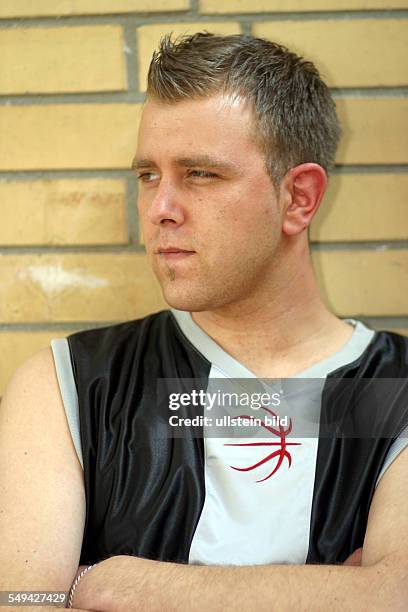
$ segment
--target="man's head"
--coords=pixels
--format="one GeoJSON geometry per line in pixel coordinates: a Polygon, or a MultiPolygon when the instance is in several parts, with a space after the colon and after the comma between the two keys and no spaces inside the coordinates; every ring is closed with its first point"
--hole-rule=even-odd
{"type": "Polygon", "coordinates": [[[339,130],[332,100],[314,67],[278,45],[246,36],[219,37],[197,33],[174,43],[166,36],[150,65],[147,96],[142,115],[134,165],[139,174],[139,208],[147,250],[167,301],[173,307],[193,311],[212,310],[258,298],[266,299],[276,285],[272,279],[288,265],[290,251],[298,257],[307,242],[305,230],[316,210],[324,193],[327,171],[334,156],[339,130]],[[189,253],[164,253],[172,247],[189,253]]]}
{"type": "Polygon", "coordinates": [[[220,93],[241,98],[249,103],[254,113],[254,135],[264,153],[268,172],[274,181],[279,182],[289,168],[306,162],[314,162],[320,165],[328,172],[334,160],[340,132],[334,104],[329,91],[313,64],[296,55],[283,46],[263,39],[242,35],[218,36],[205,33],[181,37],[173,42],[170,35],[163,37],[158,51],[154,52],[149,71],[147,93],[148,98],[168,103],[209,97],[220,93]]]}

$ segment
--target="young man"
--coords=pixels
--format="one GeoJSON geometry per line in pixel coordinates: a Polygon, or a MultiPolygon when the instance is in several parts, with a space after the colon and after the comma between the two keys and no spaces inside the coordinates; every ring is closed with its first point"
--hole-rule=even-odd
{"type": "MultiPolygon", "coordinates": [[[[198,34],[173,42],[166,36],[153,58],[133,167],[139,176],[139,209],[147,252],[170,309],[139,320],[74,334],[34,356],[15,373],[2,403],[1,452],[12,458],[0,476],[5,509],[0,516],[1,546],[8,560],[2,571],[2,589],[68,590],[79,563],[91,566],[74,589],[73,606],[85,610],[280,610],[406,610],[408,561],[408,453],[402,433],[408,422],[405,388],[380,407],[387,417],[387,430],[364,419],[373,397],[370,390],[357,393],[341,383],[390,378],[404,381],[408,374],[408,341],[399,335],[372,331],[357,320],[341,320],[328,310],[319,294],[310,257],[307,229],[323,197],[340,132],[331,95],[313,66],[276,44],[250,37],[198,34]],[[209,433],[204,424],[198,437],[188,427],[182,436],[159,434],[170,412],[158,389],[158,380],[179,380],[184,391],[193,392],[193,380],[204,393],[217,379],[262,379],[321,380],[316,398],[301,397],[298,415],[315,425],[315,436],[289,439],[290,428],[270,428],[267,441],[253,443],[253,436],[235,445],[209,433]],[[323,426],[335,423],[345,435],[321,436],[323,426]],[[351,439],[349,423],[369,428],[351,439]]],[[[182,414],[192,416],[191,405],[182,414]]]]}

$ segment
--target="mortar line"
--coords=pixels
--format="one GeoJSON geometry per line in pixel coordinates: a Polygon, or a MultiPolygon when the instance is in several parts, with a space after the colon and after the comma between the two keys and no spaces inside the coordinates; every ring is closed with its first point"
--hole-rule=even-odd
{"type": "Polygon", "coordinates": [[[70,15],[42,17],[20,17],[0,19],[0,28],[49,28],[72,27],[86,25],[121,25],[125,22],[136,26],[177,21],[189,23],[197,20],[208,21],[216,23],[222,21],[251,21],[255,23],[266,20],[273,21],[291,20],[295,21],[308,20],[339,20],[390,19],[403,19],[408,17],[408,9],[378,9],[326,11],[270,11],[247,13],[224,13],[214,14],[198,13],[198,5],[192,0],[190,8],[172,11],[144,12],[136,13],[132,12],[119,14],[115,13],[100,15],[70,15]]]}

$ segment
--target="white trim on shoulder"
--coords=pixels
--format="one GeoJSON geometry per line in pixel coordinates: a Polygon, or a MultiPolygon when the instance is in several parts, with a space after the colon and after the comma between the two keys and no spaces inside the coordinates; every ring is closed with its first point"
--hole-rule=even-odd
{"type": "Polygon", "coordinates": [[[61,339],[51,339],[51,346],[60,390],[73,443],[80,463],[83,469],[83,458],[80,434],[80,428],[78,398],[71,360],[68,341],[65,337],[61,339]]]}

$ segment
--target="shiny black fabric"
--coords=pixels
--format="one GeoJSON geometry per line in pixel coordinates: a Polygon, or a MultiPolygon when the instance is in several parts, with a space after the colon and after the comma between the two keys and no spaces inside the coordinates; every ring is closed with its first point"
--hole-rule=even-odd
{"type": "MultiPolygon", "coordinates": [[[[126,554],[159,560],[187,563],[194,533],[204,504],[205,493],[203,440],[192,430],[190,435],[177,439],[158,434],[169,415],[168,399],[157,393],[157,378],[196,379],[182,384],[205,390],[211,365],[182,333],[170,311],[163,311],[142,319],[72,334],[68,338],[78,395],[86,497],[86,522],[80,563],[87,564],[115,555],[126,554]]],[[[361,390],[361,380],[373,378],[400,378],[405,381],[408,376],[408,340],[396,334],[381,332],[375,335],[370,345],[356,361],[330,373],[325,382],[322,397],[320,432],[310,524],[310,537],[307,563],[342,563],[352,551],[362,545],[375,483],[389,448],[408,421],[407,387],[396,397],[376,398],[369,384],[361,390]],[[373,405],[383,424],[383,410],[392,414],[386,438],[378,435],[378,419],[366,419],[373,405]],[[349,437],[354,427],[359,432],[360,438],[349,437]],[[353,384],[345,386],[341,382],[347,379],[353,384]]],[[[179,416],[193,416],[187,407],[179,416]]]]}
{"type": "MultiPolygon", "coordinates": [[[[127,554],[166,561],[187,562],[192,538],[204,503],[204,474],[203,439],[194,436],[175,439],[157,434],[157,429],[169,416],[168,401],[157,401],[157,378],[178,378],[197,379],[196,389],[207,380],[211,364],[183,337],[171,312],[163,311],[146,318],[108,327],[75,333],[68,338],[78,394],[86,496],[86,523],[80,564],[88,564],[114,555],[127,554]]],[[[184,416],[180,408],[179,416],[184,416]]]]}
{"type": "Polygon", "coordinates": [[[400,335],[386,332],[377,332],[368,348],[356,361],[329,373],[323,390],[318,451],[312,509],[309,551],[306,563],[342,563],[353,551],[363,546],[370,506],[375,490],[375,485],[390,446],[408,423],[408,339],[400,335]],[[382,386],[376,383],[377,379],[400,379],[385,381],[382,386]]]}

